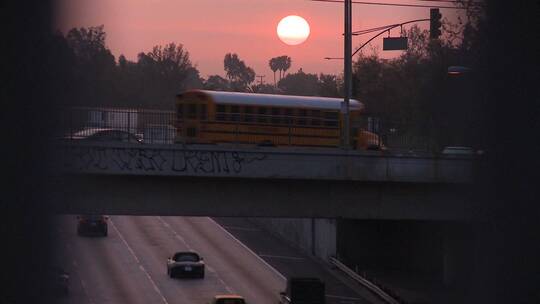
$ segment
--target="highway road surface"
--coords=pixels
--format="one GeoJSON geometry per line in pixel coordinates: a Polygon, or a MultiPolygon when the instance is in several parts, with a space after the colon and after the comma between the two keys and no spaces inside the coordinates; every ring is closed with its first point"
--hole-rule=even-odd
{"type": "MultiPolygon", "coordinates": [[[[56,237],[56,248],[54,264],[63,268],[70,274],[69,295],[57,297],[59,303],[101,304],[112,303],[126,303],[137,304],[148,303],[163,304],[184,303],[188,304],[209,303],[215,294],[239,294],[245,297],[248,303],[277,304],[279,300],[279,292],[285,288],[285,275],[264,259],[280,257],[271,253],[261,257],[241,242],[232,234],[212,219],[207,217],[114,216],[110,216],[108,221],[109,235],[105,237],[82,237],[77,235],[76,230],[77,220],[75,215],[58,216],[54,229],[56,237]],[[206,274],[204,279],[171,279],[166,274],[166,259],[176,251],[196,250],[203,258],[206,265],[206,274]]],[[[327,298],[329,304],[369,303],[352,290],[346,290],[340,287],[327,298]]],[[[288,256],[298,256],[297,260],[284,258],[278,266],[288,268],[287,262],[296,264],[305,258],[297,254],[288,252],[288,256]]],[[[265,233],[253,227],[238,227],[242,222],[235,222],[235,229],[245,232],[265,233]]],[[[285,251],[290,249],[279,249],[280,254],[285,251]]]]}

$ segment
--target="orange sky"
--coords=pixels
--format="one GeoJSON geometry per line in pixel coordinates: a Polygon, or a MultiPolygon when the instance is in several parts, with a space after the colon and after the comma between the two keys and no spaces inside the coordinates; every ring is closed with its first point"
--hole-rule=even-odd
{"type": "MultiPolygon", "coordinates": [[[[292,59],[291,69],[287,72],[296,72],[300,68],[309,73],[325,73],[338,74],[342,72],[343,64],[341,60],[324,60],[323,57],[343,57],[343,5],[338,3],[313,2],[304,0],[91,0],[58,0],[57,25],[64,33],[71,28],[104,25],[107,36],[107,44],[117,59],[121,53],[134,62],[138,53],[142,51],[147,52],[155,45],[160,45],[172,42],[181,43],[189,51],[191,59],[204,78],[216,74],[224,76],[223,63],[224,55],[229,52],[235,53],[259,75],[265,75],[264,82],[273,82],[273,74],[268,65],[269,58],[288,54],[292,59]],[[306,19],[311,28],[310,36],[304,43],[294,46],[287,45],[280,41],[276,33],[276,27],[279,21],[287,15],[299,15],[306,19]]],[[[429,8],[416,8],[361,5],[353,5],[353,31],[421,18],[429,18],[429,8]]],[[[382,51],[382,36],[372,44],[379,48],[379,54],[383,57],[399,56],[399,51],[382,51]]],[[[379,0],[379,2],[426,4],[426,2],[407,0],[379,0]]],[[[368,35],[353,38],[353,46],[358,46],[372,36],[368,35]]],[[[455,18],[456,10],[441,9],[442,17],[455,18]]],[[[418,24],[425,28],[429,27],[428,22],[418,24]]],[[[396,29],[392,36],[400,34],[396,29]]]]}

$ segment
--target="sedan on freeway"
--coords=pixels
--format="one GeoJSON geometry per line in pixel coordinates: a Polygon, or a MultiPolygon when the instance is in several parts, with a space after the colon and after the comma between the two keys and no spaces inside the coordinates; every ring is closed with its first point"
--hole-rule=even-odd
{"type": "Polygon", "coordinates": [[[205,272],[205,265],[202,257],[201,257],[195,252],[190,251],[184,252],[177,252],[171,257],[167,259],[167,273],[171,278],[182,277],[193,277],[204,278],[205,272]]]}
{"type": "Polygon", "coordinates": [[[211,303],[212,304],[246,304],[245,300],[242,296],[230,294],[231,295],[216,295],[211,303]]]}
{"type": "Polygon", "coordinates": [[[108,216],[100,215],[81,215],[77,216],[77,220],[78,218],[77,233],[79,235],[95,235],[104,236],[104,237],[108,235],[108,227],[107,222],[108,216]]]}

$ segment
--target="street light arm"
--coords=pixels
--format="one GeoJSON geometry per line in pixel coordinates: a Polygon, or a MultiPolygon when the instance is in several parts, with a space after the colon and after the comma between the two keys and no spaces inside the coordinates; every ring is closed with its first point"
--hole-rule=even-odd
{"type": "Polygon", "coordinates": [[[379,33],[371,38],[366,42],[359,47],[351,56],[352,57],[353,56],[366,45],[379,36],[388,31],[399,26],[402,26],[409,23],[424,21],[430,21],[430,19],[415,19],[417,20],[413,20],[398,24],[391,25],[383,30],[379,33]]]}

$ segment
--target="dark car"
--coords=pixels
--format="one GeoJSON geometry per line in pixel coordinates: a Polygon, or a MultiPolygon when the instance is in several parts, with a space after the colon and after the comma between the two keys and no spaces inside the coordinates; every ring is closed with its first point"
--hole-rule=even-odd
{"type": "Polygon", "coordinates": [[[103,215],[80,215],[76,217],[78,220],[77,231],[78,235],[89,235],[108,236],[108,227],[107,223],[108,217],[103,215]]]}
{"type": "Polygon", "coordinates": [[[232,294],[230,295],[216,295],[212,301],[211,304],[246,304],[246,303],[245,299],[241,296],[232,294]]]}
{"type": "Polygon", "coordinates": [[[291,277],[287,279],[286,291],[280,292],[280,304],[310,303],[311,304],[325,304],[325,285],[323,281],[319,278],[307,277],[291,277]]]}
{"type": "Polygon", "coordinates": [[[177,252],[171,257],[167,259],[167,273],[171,278],[182,277],[191,277],[204,278],[205,272],[205,265],[202,258],[197,253],[189,251],[190,252],[177,252]]]}
{"type": "Polygon", "coordinates": [[[142,140],[136,135],[124,130],[119,129],[105,128],[92,128],[88,129],[85,129],[73,134],[69,139],[78,140],[88,141],[107,142],[123,142],[142,143],[142,140]]]}

